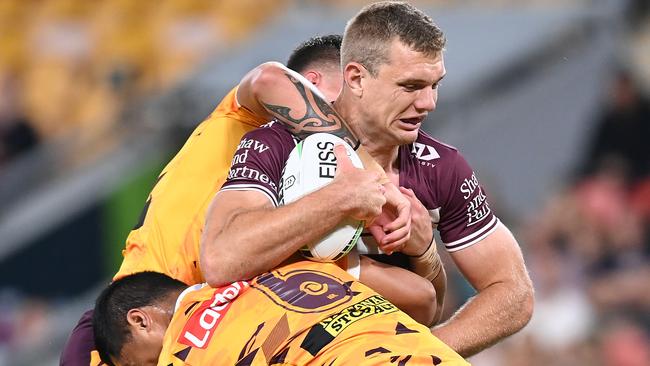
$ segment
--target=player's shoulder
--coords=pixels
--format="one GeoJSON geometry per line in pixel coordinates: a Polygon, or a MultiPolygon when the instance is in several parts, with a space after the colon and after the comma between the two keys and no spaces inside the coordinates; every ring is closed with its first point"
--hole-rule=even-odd
{"type": "Polygon", "coordinates": [[[236,113],[241,107],[238,102],[236,96],[238,86],[236,86],[227,93],[224,96],[219,102],[211,113],[206,120],[215,120],[221,118],[230,116],[232,113],[236,113]]]}
{"type": "Polygon", "coordinates": [[[237,99],[237,94],[238,86],[235,86],[225,95],[212,112],[205,120],[209,124],[217,123],[218,124],[228,123],[233,124],[241,124],[253,127],[258,127],[265,122],[264,118],[257,115],[247,108],[241,105],[237,99]]]}
{"type": "Polygon", "coordinates": [[[277,141],[284,142],[293,140],[293,135],[289,131],[283,124],[276,121],[270,121],[257,128],[244,134],[244,138],[253,138],[257,140],[262,140],[277,141]]]}
{"type": "Polygon", "coordinates": [[[277,163],[284,163],[284,162],[297,142],[291,133],[281,123],[275,122],[270,122],[260,127],[246,133],[241,139],[237,147],[238,154],[247,151],[260,158],[266,160],[265,156],[271,158],[267,162],[275,161],[277,163]]]}

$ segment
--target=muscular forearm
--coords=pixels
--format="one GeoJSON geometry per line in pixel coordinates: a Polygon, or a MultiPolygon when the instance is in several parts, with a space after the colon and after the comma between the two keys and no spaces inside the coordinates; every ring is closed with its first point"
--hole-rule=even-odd
{"type": "Polygon", "coordinates": [[[486,288],[470,300],[448,321],[433,329],[432,333],[464,357],[469,357],[494,344],[500,340],[520,330],[528,321],[532,313],[532,288],[523,284],[515,286],[504,283],[496,283],[486,288]]]}
{"type": "Polygon", "coordinates": [[[374,160],[361,144],[349,125],[320,93],[316,88],[299,74],[276,62],[269,62],[259,66],[243,79],[238,94],[238,98],[243,105],[268,119],[274,119],[285,125],[292,134],[302,139],[312,134],[321,132],[333,134],[339,136],[356,150],[366,169],[378,172],[383,175],[382,183],[387,183],[388,179],[380,165],[374,160]]]}
{"type": "Polygon", "coordinates": [[[441,319],[444,298],[446,291],[446,275],[439,255],[437,251],[434,239],[428,240],[430,244],[424,252],[417,256],[410,256],[411,269],[422,278],[431,283],[435,290],[436,295],[429,307],[433,310],[433,314],[428,323],[425,323],[430,326],[435,324],[441,319]]]}
{"type": "Polygon", "coordinates": [[[377,292],[421,324],[429,326],[434,323],[437,314],[436,303],[436,292],[432,284],[428,281],[409,270],[375,261],[365,256],[360,256],[361,264],[360,281],[377,292]]]}
{"type": "Polygon", "coordinates": [[[345,215],[338,195],[331,194],[332,187],[326,187],[289,205],[272,208],[253,209],[235,214],[219,233],[206,233],[202,245],[202,266],[207,282],[212,286],[218,286],[238,280],[250,278],[275,267],[290,256],[306,243],[316,240],[332,229],[345,215]]]}
{"type": "Polygon", "coordinates": [[[446,294],[447,284],[447,278],[445,269],[442,266],[441,269],[437,276],[431,282],[433,285],[436,292],[436,311],[431,325],[435,325],[441,320],[444,307],[444,299],[446,294]]]}

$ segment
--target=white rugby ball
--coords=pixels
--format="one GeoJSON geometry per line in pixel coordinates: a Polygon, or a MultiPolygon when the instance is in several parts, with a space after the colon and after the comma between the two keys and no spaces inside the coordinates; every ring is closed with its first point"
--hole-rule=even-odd
{"type": "MultiPolygon", "coordinates": [[[[333,149],[336,143],[344,145],[353,165],[358,168],[363,168],[363,164],[354,150],[340,138],[334,135],[325,133],[316,133],[299,142],[290,154],[283,171],[281,194],[281,204],[288,204],[311,192],[315,191],[328,184],[333,180],[336,172],[336,160],[333,149]]],[[[356,244],[364,227],[364,221],[347,218],[337,225],[334,230],[319,240],[308,244],[300,250],[301,254],[308,259],[321,262],[333,262],[345,256],[356,244]]]]}

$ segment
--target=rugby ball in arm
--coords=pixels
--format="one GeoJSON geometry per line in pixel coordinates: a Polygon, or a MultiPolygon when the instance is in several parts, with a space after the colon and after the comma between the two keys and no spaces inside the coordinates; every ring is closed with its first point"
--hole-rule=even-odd
{"type": "MultiPolygon", "coordinates": [[[[281,189],[281,204],[288,204],[331,183],[335,176],[337,163],[333,149],[336,143],[344,145],[353,165],[358,168],[364,168],[361,160],[351,146],[335,135],[324,133],[316,133],[299,142],[291,152],[284,168],[281,189]]],[[[364,221],[347,218],[341,222],[328,234],[319,240],[306,245],[298,251],[308,259],[321,262],[331,262],[336,261],[349,253],[351,249],[355,247],[364,227],[364,221]]]]}

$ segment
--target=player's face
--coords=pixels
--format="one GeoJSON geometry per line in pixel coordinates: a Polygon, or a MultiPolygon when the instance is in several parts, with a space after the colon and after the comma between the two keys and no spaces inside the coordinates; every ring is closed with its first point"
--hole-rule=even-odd
{"type": "Polygon", "coordinates": [[[163,339],[170,317],[169,313],[162,309],[155,307],[149,307],[149,317],[144,321],[131,328],[131,340],[125,343],[121,351],[119,359],[115,359],[113,363],[117,366],[157,366],[158,360],[163,344],[163,339]]]}
{"type": "Polygon", "coordinates": [[[412,143],[416,140],[419,129],[427,114],[435,109],[438,96],[438,84],[445,74],[445,70],[442,52],[435,56],[429,56],[413,50],[396,39],[391,45],[389,52],[389,62],[385,63],[379,67],[376,78],[369,75],[364,79],[363,92],[360,105],[362,118],[361,127],[367,137],[375,143],[384,146],[394,146],[412,143]]]}
{"type": "Polygon", "coordinates": [[[120,358],[114,361],[115,366],[155,366],[158,364],[158,360],[162,347],[164,333],[155,336],[155,340],[152,338],[145,340],[136,341],[132,342],[128,342],[123,346],[120,358]]]}
{"type": "Polygon", "coordinates": [[[343,83],[343,77],[339,66],[335,64],[331,65],[321,65],[313,69],[307,70],[301,74],[310,82],[315,85],[325,98],[329,102],[336,100],[341,90],[343,83]]]}
{"type": "Polygon", "coordinates": [[[342,73],[339,70],[335,71],[322,71],[322,77],[317,87],[323,93],[327,101],[332,101],[336,100],[340,92],[342,87],[343,81],[342,73]]]}

